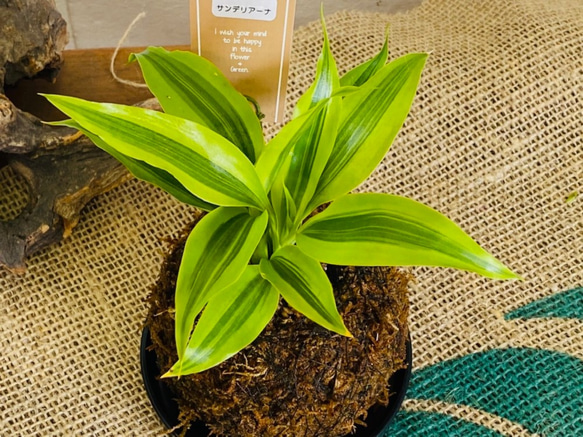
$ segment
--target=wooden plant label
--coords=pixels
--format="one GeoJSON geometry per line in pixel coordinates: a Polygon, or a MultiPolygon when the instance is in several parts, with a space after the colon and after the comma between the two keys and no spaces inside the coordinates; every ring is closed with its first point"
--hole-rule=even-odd
{"type": "Polygon", "coordinates": [[[259,104],[268,121],[280,122],[284,110],[296,0],[191,0],[191,40],[192,50],[210,60],[221,70],[240,92],[255,99],[259,104]]]}

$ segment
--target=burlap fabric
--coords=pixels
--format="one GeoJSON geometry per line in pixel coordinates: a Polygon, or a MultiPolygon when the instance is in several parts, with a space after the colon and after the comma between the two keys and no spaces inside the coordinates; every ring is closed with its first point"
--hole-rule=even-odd
{"type": "MultiPolygon", "coordinates": [[[[415,104],[404,129],[377,172],[361,189],[402,194],[429,204],[453,218],[479,242],[525,278],[525,282],[496,282],[454,270],[413,269],[419,280],[412,292],[411,326],[415,356],[412,386],[403,410],[392,431],[395,436],[513,435],[583,436],[583,197],[568,196],[583,189],[583,3],[579,0],[430,0],[408,14],[389,16],[342,12],[327,19],[339,67],[344,70],[371,56],[381,45],[386,23],[390,23],[392,58],[410,51],[431,51],[415,104]]],[[[159,191],[135,180],[93,201],[70,239],[31,258],[28,271],[23,277],[0,271],[0,436],[134,436],[159,435],[164,431],[148,402],[139,374],[138,347],[148,288],[155,280],[165,245],[163,237],[176,234],[189,220],[192,212],[159,191]]],[[[320,47],[319,23],[296,32],[290,82],[290,106],[309,84],[320,47]]],[[[15,188],[4,171],[0,185],[4,191],[15,188]]],[[[11,217],[2,194],[2,220],[11,217]]]]}

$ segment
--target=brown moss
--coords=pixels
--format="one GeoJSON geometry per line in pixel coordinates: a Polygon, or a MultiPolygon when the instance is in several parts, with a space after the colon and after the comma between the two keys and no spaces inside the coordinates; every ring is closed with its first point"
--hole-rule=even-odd
{"type": "MultiPolygon", "coordinates": [[[[330,266],[325,268],[334,288],[338,306],[346,325],[355,338],[349,339],[335,334],[317,325],[292,309],[283,300],[274,318],[254,343],[224,363],[200,374],[167,380],[179,399],[183,424],[195,419],[203,420],[216,435],[254,437],[281,436],[285,437],[310,436],[333,437],[346,435],[365,418],[367,409],[376,404],[387,404],[390,392],[387,382],[391,375],[404,366],[408,310],[407,285],[411,278],[409,274],[395,268],[363,268],[330,266]]],[[[177,359],[174,338],[174,288],[184,243],[183,237],[168,256],[155,289],[150,298],[151,307],[147,321],[162,372],[167,371],[177,359]]]]}

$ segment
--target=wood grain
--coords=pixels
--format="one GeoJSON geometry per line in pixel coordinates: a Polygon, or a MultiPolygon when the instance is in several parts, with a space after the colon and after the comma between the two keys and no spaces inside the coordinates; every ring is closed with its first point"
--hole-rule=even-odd
{"type": "MultiPolygon", "coordinates": [[[[67,95],[96,101],[126,104],[134,104],[152,97],[151,93],[145,88],[136,88],[117,82],[110,73],[110,64],[114,49],[69,50],[64,52],[64,65],[59,75],[53,83],[49,82],[44,79],[22,80],[15,86],[6,89],[6,95],[17,107],[38,117],[42,120],[49,121],[59,120],[65,118],[62,114],[45,100],[39,93],[51,93],[67,95]]],[[[137,63],[127,64],[129,54],[142,51],[144,47],[121,48],[115,62],[115,69],[119,77],[125,79],[142,83],[143,79],[137,63]]],[[[167,49],[180,49],[187,50],[188,46],[174,46],[167,49]]]]}

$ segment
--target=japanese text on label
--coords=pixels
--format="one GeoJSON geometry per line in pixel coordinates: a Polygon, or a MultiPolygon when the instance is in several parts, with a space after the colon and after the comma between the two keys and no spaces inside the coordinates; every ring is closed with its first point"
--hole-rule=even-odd
{"type": "Polygon", "coordinates": [[[277,8],[277,0],[212,0],[212,14],[217,17],[255,20],[266,21],[272,21],[276,18],[277,8]]]}

